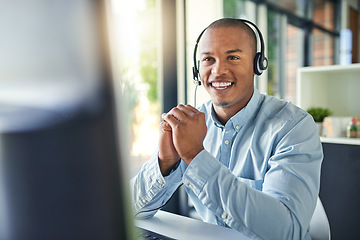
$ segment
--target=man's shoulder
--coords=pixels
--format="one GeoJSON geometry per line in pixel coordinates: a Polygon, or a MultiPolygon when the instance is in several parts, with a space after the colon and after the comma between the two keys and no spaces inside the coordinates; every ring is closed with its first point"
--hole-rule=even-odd
{"type": "Polygon", "coordinates": [[[259,112],[259,113],[264,114],[269,118],[273,118],[274,119],[288,121],[296,117],[300,117],[302,118],[306,116],[307,115],[306,111],[295,105],[289,101],[277,98],[277,97],[262,94],[263,98],[263,102],[262,100],[260,105],[259,112]]]}

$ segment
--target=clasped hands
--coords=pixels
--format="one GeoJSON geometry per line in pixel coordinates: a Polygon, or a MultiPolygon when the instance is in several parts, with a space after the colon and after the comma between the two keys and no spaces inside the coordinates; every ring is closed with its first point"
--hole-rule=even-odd
{"type": "Polygon", "coordinates": [[[159,154],[158,158],[161,172],[163,176],[168,175],[173,167],[181,158],[189,165],[195,156],[204,149],[203,145],[203,141],[206,135],[207,129],[205,121],[205,114],[199,111],[190,105],[184,105],[180,104],[172,109],[167,113],[162,113],[162,121],[160,125],[161,129],[159,147],[159,154]]]}

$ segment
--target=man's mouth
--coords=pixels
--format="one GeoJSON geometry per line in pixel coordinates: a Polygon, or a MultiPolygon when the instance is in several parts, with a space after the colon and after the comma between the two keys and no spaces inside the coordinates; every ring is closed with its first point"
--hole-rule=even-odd
{"type": "Polygon", "coordinates": [[[231,86],[234,83],[230,82],[212,82],[210,83],[212,87],[218,90],[222,90],[227,88],[231,86]]]}

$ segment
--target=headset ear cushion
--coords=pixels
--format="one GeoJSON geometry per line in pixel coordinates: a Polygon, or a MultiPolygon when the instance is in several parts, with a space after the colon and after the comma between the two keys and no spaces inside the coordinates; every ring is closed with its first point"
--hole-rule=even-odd
{"type": "Polygon", "coordinates": [[[258,75],[261,75],[263,71],[261,68],[261,53],[259,52],[257,52],[254,59],[254,73],[258,75]]]}

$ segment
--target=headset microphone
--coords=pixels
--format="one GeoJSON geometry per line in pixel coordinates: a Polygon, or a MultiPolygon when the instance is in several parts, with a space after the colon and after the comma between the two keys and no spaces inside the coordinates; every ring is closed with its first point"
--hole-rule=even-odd
{"type": "MultiPolygon", "coordinates": [[[[234,19],[232,20],[240,21],[244,23],[253,27],[256,31],[259,37],[260,45],[260,52],[257,52],[254,58],[254,73],[258,75],[261,75],[264,70],[267,69],[268,65],[268,61],[266,57],[265,56],[265,46],[263,38],[261,32],[257,26],[253,23],[250,21],[243,19],[234,19]]],[[[198,45],[201,38],[203,34],[207,28],[205,28],[200,34],[196,41],[195,48],[194,46],[193,61],[193,78],[194,82],[197,86],[201,86],[201,81],[199,73],[199,61],[197,61],[196,56],[198,45]]]]}
{"type": "Polygon", "coordinates": [[[193,73],[193,78],[194,84],[197,84],[195,85],[200,86],[201,84],[201,80],[199,80],[199,74],[198,70],[194,67],[192,67],[193,73]]]}
{"type": "Polygon", "coordinates": [[[194,49],[193,58],[193,64],[194,64],[192,68],[193,72],[193,77],[194,83],[198,86],[202,85],[201,84],[201,81],[199,73],[198,64],[199,66],[199,61],[196,60],[196,55],[199,42],[203,34],[207,28],[205,28],[200,34],[197,39],[196,42],[194,49]]]}

